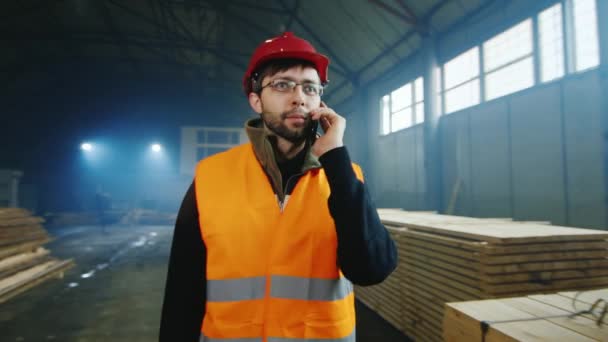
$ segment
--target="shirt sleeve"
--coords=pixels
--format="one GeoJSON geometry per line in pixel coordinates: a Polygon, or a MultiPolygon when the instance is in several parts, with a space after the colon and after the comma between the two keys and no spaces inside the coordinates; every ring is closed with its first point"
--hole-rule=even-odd
{"type": "Polygon", "coordinates": [[[206,296],[206,249],[200,233],[194,183],[192,183],[185,195],[176,220],[169,261],[161,319],[159,338],[160,342],[179,341],[190,341],[195,342],[199,341],[201,326],[205,310],[206,296]]]}
{"type": "Polygon", "coordinates": [[[381,222],[374,204],[364,183],[357,178],[352,166],[346,147],[340,147],[328,151],[319,158],[327,176],[331,192],[328,202],[328,206],[336,226],[338,245],[337,256],[339,265],[343,273],[352,283],[363,286],[377,284],[383,281],[396,268],[398,259],[395,244],[387,230],[381,222]]]}

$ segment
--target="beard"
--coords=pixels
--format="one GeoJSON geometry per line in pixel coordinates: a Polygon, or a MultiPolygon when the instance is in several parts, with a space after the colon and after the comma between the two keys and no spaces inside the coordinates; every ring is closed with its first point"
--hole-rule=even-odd
{"type": "Polygon", "coordinates": [[[285,123],[287,116],[296,113],[301,113],[302,111],[295,110],[293,111],[284,112],[279,115],[275,113],[266,113],[262,107],[262,112],[261,117],[266,127],[276,135],[294,144],[299,144],[305,141],[307,137],[307,133],[312,129],[312,121],[309,114],[306,114],[305,124],[300,127],[292,128],[288,127],[285,123]]]}

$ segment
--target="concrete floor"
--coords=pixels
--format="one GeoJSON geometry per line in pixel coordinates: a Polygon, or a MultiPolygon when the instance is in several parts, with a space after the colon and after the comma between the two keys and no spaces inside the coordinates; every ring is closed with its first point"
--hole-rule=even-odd
{"type": "MultiPolygon", "coordinates": [[[[75,341],[82,342],[105,341],[157,341],[157,337],[172,230],[170,226],[111,226],[105,235],[98,227],[82,226],[48,229],[56,239],[46,246],[60,259],[75,258],[76,266],[67,272],[64,278],[51,280],[20,295],[0,305],[0,340],[4,342],[19,341],[75,341]]],[[[376,314],[362,304],[357,303],[357,342],[401,342],[409,340],[376,314]]]]}

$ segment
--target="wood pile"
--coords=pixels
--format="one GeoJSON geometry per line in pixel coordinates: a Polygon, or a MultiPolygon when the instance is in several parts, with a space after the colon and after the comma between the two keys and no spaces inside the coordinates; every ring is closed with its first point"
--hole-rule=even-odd
{"type": "Polygon", "coordinates": [[[608,341],[608,315],[604,316],[602,321],[602,314],[608,304],[608,289],[580,292],[562,292],[555,294],[499,299],[450,303],[446,304],[445,315],[443,323],[445,341],[456,342],[484,341],[489,342],[540,341],[608,341]]]}
{"type": "Polygon", "coordinates": [[[49,251],[41,246],[52,240],[41,224],[45,221],[41,218],[32,216],[27,210],[15,208],[0,208],[0,303],[48,279],[62,276],[67,269],[73,266],[73,260],[58,260],[50,256],[49,251]]]}
{"type": "Polygon", "coordinates": [[[603,231],[552,226],[544,222],[515,222],[509,219],[483,219],[443,215],[427,212],[408,212],[391,209],[380,209],[379,213],[382,221],[394,237],[399,253],[399,268],[382,284],[367,288],[357,287],[356,292],[359,300],[368,305],[395,326],[416,340],[442,341],[442,321],[445,303],[452,302],[528,295],[538,293],[550,293],[567,290],[578,290],[608,287],[608,233],[603,231]]]}

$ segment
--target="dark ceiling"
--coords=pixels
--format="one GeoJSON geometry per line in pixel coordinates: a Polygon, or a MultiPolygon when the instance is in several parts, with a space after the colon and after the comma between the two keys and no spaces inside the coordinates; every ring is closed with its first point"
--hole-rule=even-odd
{"type": "Polygon", "coordinates": [[[496,1],[486,0],[274,0],[263,1],[243,0],[172,0],[23,0],[3,3],[0,18],[0,35],[3,47],[0,56],[0,76],[9,92],[37,83],[60,65],[64,70],[71,65],[85,65],[90,69],[126,75],[132,78],[154,76],[200,80],[211,86],[230,86],[236,90],[252,52],[261,41],[289,30],[312,42],[318,50],[331,58],[330,79],[327,96],[337,102],[348,98],[356,86],[366,84],[418,50],[424,35],[444,33],[464,18],[496,1]]]}

